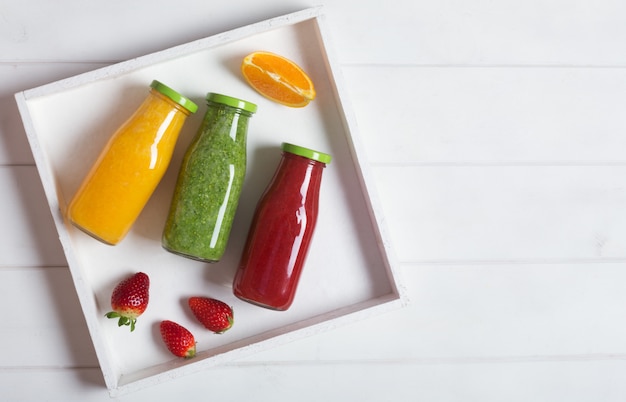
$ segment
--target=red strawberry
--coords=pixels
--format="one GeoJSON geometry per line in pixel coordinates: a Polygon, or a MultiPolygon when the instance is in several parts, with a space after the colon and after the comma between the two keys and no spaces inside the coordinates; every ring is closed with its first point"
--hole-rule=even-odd
{"type": "Polygon", "coordinates": [[[130,325],[130,332],[134,331],[136,320],[146,309],[149,301],[149,276],[142,272],[140,272],[121,281],[114,289],[112,293],[111,302],[112,311],[104,315],[109,318],[119,318],[117,326],[130,325]]]}
{"type": "Polygon", "coordinates": [[[160,323],[160,330],[162,338],[167,347],[170,352],[179,357],[190,358],[195,356],[196,350],[196,343],[193,334],[184,327],[172,321],[165,320],[160,323]]]}
{"type": "Polygon", "coordinates": [[[196,318],[208,329],[218,334],[220,334],[226,331],[232,327],[234,320],[233,312],[232,308],[225,303],[219,300],[206,297],[191,297],[188,301],[189,306],[196,318]]]}

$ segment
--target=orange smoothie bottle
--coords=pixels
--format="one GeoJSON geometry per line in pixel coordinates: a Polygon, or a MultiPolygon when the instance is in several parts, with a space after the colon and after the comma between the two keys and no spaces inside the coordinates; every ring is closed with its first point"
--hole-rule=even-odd
{"type": "Polygon", "coordinates": [[[174,90],[156,80],[151,83],[149,94],[132,116],[114,133],[102,151],[68,206],[67,215],[72,224],[93,237],[109,245],[115,245],[125,237],[164,175],[168,167],[181,129],[187,117],[197,111],[197,105],[174,90]]]}

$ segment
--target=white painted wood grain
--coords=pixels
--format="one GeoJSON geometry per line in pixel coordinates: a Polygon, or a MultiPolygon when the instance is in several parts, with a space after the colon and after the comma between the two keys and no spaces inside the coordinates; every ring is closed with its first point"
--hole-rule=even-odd
{"type": "MultiPolygon", "coordinates": [[[[626,118],[621,111],[626,108],[626,68],[463,68],[346,66],[343,72],[369,159],[372,163],[417,164],[625,164],[626,159],[622,150],[626,145],[626,118]]],[[[0,164],[33,163],[13,94],[15,92],[100,67],[102,64],[41,63],[37,64],[0,65],[0,73],[13,75],[14,80],[0,82],[0,113],[3,123],[0,127],[0,164]]]]}
{"type": "Polygon", "coordinates": [[[626,37],[626,27],[623,22],[626,5],[618,0],[590,0],[470,1],[463,0],[437,1],[381,1],[368,3],[367,7],[357,0],[328,2],[343,64],[378,64],[499,65],[624,65],[626,58],[619,50],[626,37]]]}
{"type": "Polygon", "coordinates": [[[60,243],[36,168],[32,166],[0,166],[0,209],[0,221],[2,225],[0,232],[0,267],[31,266],[66,266],[66,261],[60,243]]]}
{"type": "MultiPolygon", "coordinates": [[[[0,287],[5,313],[0,331],[0,353],[3,357],[0,361],[0,371],[14,367],[35,368],[65,368],[98,367],[98,363],[81,308],[67,267],[50,267],[38,268],[18,266],[0,268],[0,287]]],[[[0,389],[0,397],[5,397],[0,389]]]]}
{"type": "MultiPolygon", "coordinates": [[[[598,263],[525,264],[405,265],[402,274],[406,281],[411,302],[406,308],[338,327],[332,331],[289,343],[242,359],[237,364],[248,366],[268,364],[308,365],[357,364],[440,365],[539,363],[565,361],[580,364],[590,361],[626,361],[626,328],[620,321],[626,313],[626,301],[621,284],[626,280],[626,271],[622,263],[598,263]]],[[[9,300],[22,300],[24,292],[35,294],[48,301],[43,304],[26,302],[2,334],[6,342],[0,343],[0,352],[3,356],[2,367],[97,367],[97,361],[68,271],[65,267],[51,268],[1,268],[0,292],[9,300]],[[32,352],[27,355],[12,345],[21,341],[31,345],[32,352]]]]}
{"type": "MultiPolygon", "coordinates": [[[[397,1],[367,3],[343,0],[325,5],[334,42],[383,203],[392,240],[401,260],[412,303],[407,308],[284,346],[220,368],[182,378],[119,399],[131,401],[178,399],[260,400],[537,401],[621,401],[626,394],[623,290],[626,241],[624,131],[626,58],[621,50],[626,39],[625,4],[617,0],[479,1],[397,1]]],[[[4,305],[21,297],[20,318],[4,318],[0,331],[0,400],[109,401],[65,263],[12,98],[14,92],[256,21],[313,5],[302,3],[236,1],[226,4],[187,0],[175,4],[161,0],[82,2],[77,0],[12,2],[0,0],[0,166],[0,302],[4,305]],[[10,346],[19,339],[29,345],[30,355],[10,346]],[[167,31],[158,21],[169,20],[167,31]]]]}
{"type": "MultiPolygon", "coordinates": [[[[455,0],[443,2],[413,1],[369,2],[366,7],[359,0],[326,1],[333,33],[337,39],[339,62],[351,64],[449,64],[582,65],[625,65],[626,57],[619,49],[626,38],[626,27],[623,23],[625,5],[619,0],[590,0],[476,1],[455,0]]],[[[26,7],[20,2],[3,1],[0,10],[0,50],[0,60],[17,61],[120,61],[261,20],[305,8],[320,3],[304,1],[286,4],[279,1],[254,2],[238,0],[220,8],[211,3],[190,0],[174,3],[162,0],[150,2],[128,2],[120,0],[87,3],[76,0],[66,0],[61,3],[40,2],[34,7],[26,7]],[[63,15],[63,23],[59,23],[52,15],[63,15]],[[166,29],[161,22],[167,21],[166,29]]]]}
{"type": "MultiPolygon", "coordinates": [[[[621,373],[626,369],[626,363],[622,361],[608,361],[576,363],[555,361],[543,363],[518,362],[493,364],[471,363],[454,365],[442,364],[431,365],[382,363],[357,365],[347,364],[326,365],[266,364],[247,367],[229,366],[196,374],[115,399],[120,402],[170,400],[204,401],[208,398],[223,401],[239,401],[252,399],[259,402],[282,400],[296,400],[305,402],[357,400],[367,402],[387,401],[410,402],[421,400],[440,402],[474,401],[491,402],[509,401],[514,402],[551,402],[565,400],[572,402],[602,401],[607,402],[622,402],[626,389],[621,373]]],[[[60,370],[8,370],[0,371],[0,384],[20,384],[26,376],[36,386],[8,387],[1,392],[7,400],[96,401],[109,402],[110,398],[98,391],[101,384],[96,369],[60,370]]]]}
{"type": "Polygon", "coordinates": [[[403,265],[402,275],[406,282],[410,304],[405,309],[391,312],[326,333],[247,358],[246,362],[288,361],[337,362],[390,362],[431,365],[444,364],[538,362],[569,361],[574,362],[614,360],[626,360],[626,327],[622,323],[622,317],[626,315],[626,299],[622,285],[626,280],[625,263],[590,263],[520,264],[487,263],[403,265]]]}
{"type": "Polygon", "coordinates": [[[391,237],[399,259],[404,262],[425,262],[502,261],[514,263],[518,261],[589,261],[618,259],[626,262],[626,203],[626,166],[409,166],[404,168],[379,166],[374,169],[384,213],[391,230],[391,237]]]}
{"type": "Polygon", "coordinates": [[[370,162],[377,164],[389,163],[400,166],[408,164],[582,164],[626,164],[626,115],[622,112],[626,107],[626,68],[504,68],[422,67],[412,66],[396,67],[346,66],[344,72],[370,162]]]}
{"type": "Polygon", "coordinates": [[[0,54],[0,61],[14,62],[68,61],[115,62],[133,58],[260,21],[311,7],[306,3],[288,3],[277,1],[258,2],[238,1],[225,7],[201,1],[187,0],[174,3],[162,0],[130,3],[120,0],[87,3],[75,0],[65,0],[60,3],[40,2],[34,7],[26,7],[22,4],[4,1],[0,5],[0,49],[6,50],[0,54]],[[49,16],[64,15],[63,22],[49,16]]]}
{"type": "MultiPolygon", "coordinates": [[[[35,164],[17,107],[14,95],[17,92],[32,88],[104,66],[102,63],[0,63],[0,165],[35,164]]],[[[82,113],[78,109],[75,113],[82,113]]]]}

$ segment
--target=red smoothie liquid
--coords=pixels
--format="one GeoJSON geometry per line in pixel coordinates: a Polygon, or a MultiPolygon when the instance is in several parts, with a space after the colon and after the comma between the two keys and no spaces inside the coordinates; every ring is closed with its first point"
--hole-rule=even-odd
{"type": "Polygon", "coordinates": [[[284,152],[275,174],[258,203],[238,269],[234,280],[233,289],[235,295],[241,299],[270,309],[285,310],[292,304],[318,216],[319,192],[323,170],[325,163],[288,152],[284,152]]]}

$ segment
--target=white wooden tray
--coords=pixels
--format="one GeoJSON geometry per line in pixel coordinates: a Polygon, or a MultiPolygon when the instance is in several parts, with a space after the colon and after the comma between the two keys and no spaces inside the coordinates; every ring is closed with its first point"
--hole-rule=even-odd
{"type": "Polygon", "coordinates": [[[406,304],[397,275],[371,179],[365,166],[353,116],[348,104],[338,68],[329,47],[322,8],[318,7],[278,17],[15,94],[17,103],[109,392],[114,396],[237,358],[406,304]],[[128,236],[118,246],[105,246],[75,229],[64,218],[63,210],[106,140],[146,96],[148,85],[155,78],[196,101],[201,109],[184,126],[170,169],[128,236]],[[206,108],[203,100],[207,92],[218,92],[255,102],[259,110],[251,119],[248,137],[248,172],[226,255],[220,263],[209,265],[172,255],[161,248],[160,239],[182,155],[199,125],[206,108]],[[295,302],[287,312],[270,311],[238,300],[232,295],[231,283],[256,203],[277,165],[283,140],[330,153],[334,158],[323,174],[319,220],[295,302]],[[318,96],[313,103],[302,109],[289,108],[264,99],[245,83],[238,69],[243,57],[256,49],[279,53],[299,63],[315,82],[318,96]],[[110,293],[117,282],[135,271],[146,271],[151,279],[151,299],[148,309],[139,319],[134,333],[103,316],[110,308],[110,293]],[[232,329],[221,335],[212,334],[197,323],[185,305],[190,295],[207,295],[221,299],[233,306],[236,320],[232,329]],[[173,357],[164,347],[157,326],[162,319],[177,321],[195,334],[199,354],[190,361],[173,357]]]}

